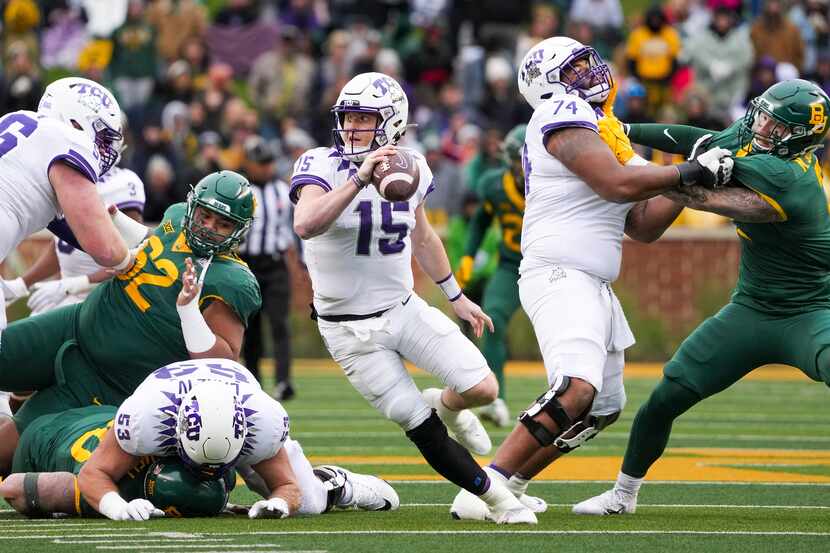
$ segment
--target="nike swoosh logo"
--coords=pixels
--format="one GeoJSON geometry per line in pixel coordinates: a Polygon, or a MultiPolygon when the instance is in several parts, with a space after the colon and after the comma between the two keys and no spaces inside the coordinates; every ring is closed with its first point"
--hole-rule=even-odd
{"type": "Polygon", "coordinates": [[[625,507],[620,507],[616,509],[608,508],[604,509],[604,514],[609,515],[616,515],[623,514],[624,508],[625,507]]]}
{"type": "Polygon", "coordinates": [[[676,144],[678,144],[676,140],[671,136],[668,129],[664,129],[663,133],[664,133],[666,137],[676,144]]]}

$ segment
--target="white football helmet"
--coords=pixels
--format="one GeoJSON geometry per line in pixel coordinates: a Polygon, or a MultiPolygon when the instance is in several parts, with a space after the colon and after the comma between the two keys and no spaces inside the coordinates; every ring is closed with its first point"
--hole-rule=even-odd
{"type": "Polygon", "coordinates": [[[361,162],[369,152],[388,144],[395,145],[406,132],[409,108],[407,96],[398,82],[394,79],[382,73],[370,72],[356,75],[343,87],[335,105],[331,109],[334,119],[333,139],[335,147],[344,158],[361,162]],[[346,112],[376,113],[379,119],[375,128],[358,131],[347,131],[343,129],[346,112]],[[348,139],[349,133],[373,132],[373,139],[366,148],[358,149],[348,139]]]}
{"type": "Polygon", "coordinates": [[[183,396],[179,409],[176,430],[178,454],[184,463],[202,477],[209,478],[218,478],[235,464],[241,453],[247,433],[245,414],[232,387],[224,383],[216,381],[207,381],[196,385],[188,393],[183,396]]]}
{"type": "Polygon", "coordinates": [[[118,160],[123,143],[122,122],[122,114],[116,99],[108,89],[92,80],[76,77],[58,79],[46,87],[38,106],[38,113],[53,118],[84,132],[93,140],[100,158],[100,176],[104,175],[118,160]]]}
{"type": "Polygon", "coordinates": [[[519,90],[529,104],[535,109],[543,102],[555,94],[574,94],[591,103],[600,103],[606,99],[613,85],[613,79],[609,68],[593,48],[567,37],[553,37],[545,40],[531,48],[522,61],[518,73],[518,82],[519,90]],[[573,63],[583,59],[588,60],[588,69],[578,70],[573,63]],[[567,68],[574,77],[570,80],[561,73],[567,68]]]}

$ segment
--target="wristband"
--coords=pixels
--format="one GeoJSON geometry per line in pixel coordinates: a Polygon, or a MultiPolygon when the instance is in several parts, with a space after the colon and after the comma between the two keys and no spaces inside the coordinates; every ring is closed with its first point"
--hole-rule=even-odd
{"type": "Polygon", "coordinates": [[[119,210],[112,216],[113,224],[126,243],[129,248],[134,248],[143,241],[149,232],[149,228],[145,225],[131,218],[119,210]]]}
{"type": "Polygon", "coordinates": [[[364,189],[369,183],[369,181],[363,181],[359,176],[357,172],[355,172],[351,177],[356,187],[360,190],[364,189]]]}
{"type": "Polygon", "coordinates": [[[180,318],[183,336],[187,350],[192,353],[202,353],[211,349],[216,342],[216,337],[206,322],[198,307],[198,296],[186,305],[175,305],[180,318]]]}
{"type": "Polygon", "coordinates": [[[451,303],[460,298],[463,294],[461,287],[452,273],[450,273],[447,277],[436,283],[442,290],[451,303]]]}
{"type": "Polygon", "coordinates": [[[100,513],[108,518],[115,520],[120,520],[122,514],[128,505],[128,502],[121,497],[116,491],[110,491],[103,496],[99,502],[98,509],[100,513]]]}
{"type": "Polygon", "coordinates": [[[132,253],[128,248],[125,258],[115,266],[111,267],[111,269],[117,272],[121,272],[128,268],[133,261],[132,253]]]}

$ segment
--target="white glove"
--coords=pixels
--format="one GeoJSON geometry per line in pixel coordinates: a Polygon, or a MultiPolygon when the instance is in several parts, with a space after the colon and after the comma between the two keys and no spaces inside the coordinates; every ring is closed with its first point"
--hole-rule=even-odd
{"type": "Polygon", "coordinates": [[[707,133],[696,140],[689,155],[687,159],[689,161],[694,161],[699,154],[698,149],[706,149],[702,148],[708,141],[712,136],[712,133],[707,133]]]}
{"type": "Polygon", "coordinates": [[[2,295],[5,299],[5,305],[7,306],[16,301],[29,295],[29,291],[22,277],[11,280],[6,280],[0,279],[0,287],[2,287],[2,295]]]}
{"type": "Polygon", "coordinates": [[[145,499],[135,499],[129,502],[125,501],[117,492],[111,491],[104,495],[99,503],[99,512],[111,520],[124,521],[124,520],[145,521],[152,517],[161,517],[166,516],[164,512],[156,507],[149,501],[145,499]]]}
{"type": "Polygon", "coordinates": [[[731,156],[731,152],[727,149],[716,147],[696,157],[696,161],[712,174],[713,177],[711,187],[715,188],[723,186],[731,180],[731,176],[734,165],[734,161],[731,156]]]}
{"type": "Polygon", "coordinates": [[[285,518],[289,516],[289,508],[286,501],[281,498],[278,497],[265,500],[259,500],[251,506],[248,512],[248,516],[252,519],[257,518],[285,518]]]}
{"type": "Polygon", "coordinates": [[[145,225],[131,218],[119,210],[113,205],[108,205],[107,208],[114,225],[126,243],[129,248],[134,248],[144,240],[149,232],[149,228],[145,225]]]}
{"type": "Polygon", "coordinates": [[[79,294],[88,291],[94,287],[86,275],[56,280],[39,282],[32,285],[32,292],[27,303],[33,314],[37,314],[47,310],[53,306],[57,305],[69,295],[79,294]]]}

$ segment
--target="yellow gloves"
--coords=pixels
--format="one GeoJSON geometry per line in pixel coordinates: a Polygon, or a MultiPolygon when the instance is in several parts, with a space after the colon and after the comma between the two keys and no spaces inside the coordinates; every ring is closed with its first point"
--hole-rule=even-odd
{"type": "Polygon", "coordinates": [[[460,287],[463,289],[468,285],[472,277],[474,265],[474,258],[470,256],[462,256],[459,266],[456,272],[456,279],[460,287]]]}
{"type": "Polygon", "coordinates": [[[599,135],[612,151],[620,164],[624,165],[635,155],[629,139],[625,132],[622,122],[614,115],[613,106],[617,93],[617,87],[616,82],[614,82],[607,98],[603,103],[602,108],[604,116],[598,120],[599,135]]]}

